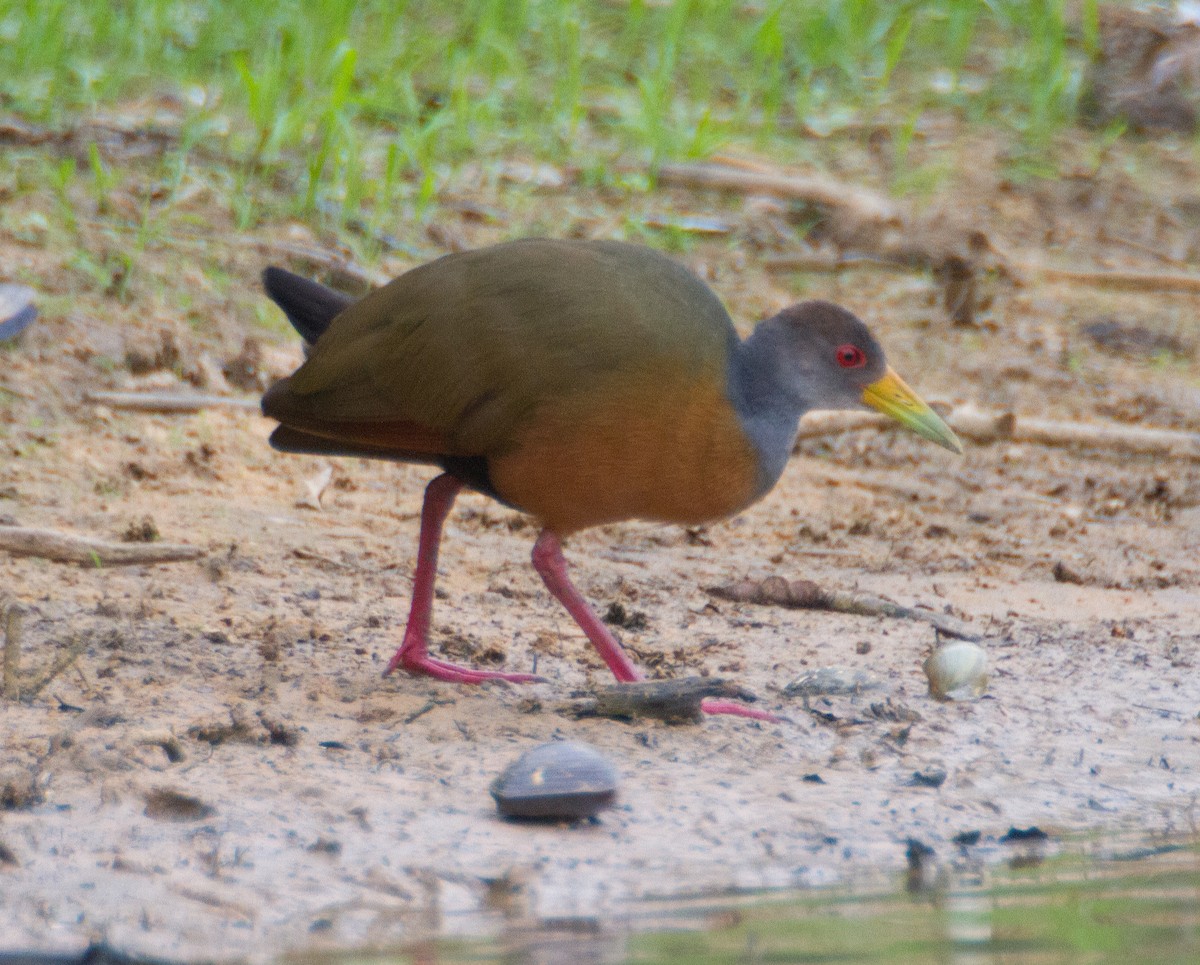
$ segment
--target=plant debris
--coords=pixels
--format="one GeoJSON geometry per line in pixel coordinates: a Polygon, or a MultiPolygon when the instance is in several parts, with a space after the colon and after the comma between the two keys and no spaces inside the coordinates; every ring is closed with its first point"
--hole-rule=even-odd
{"type": "Polygon", "coordinates": [[[577,717],[594,716],[622,719],[655,718],[672,724],[697,723],[703,719],[702,702],[708,698],[722,698],[754,702],[757,698],[753,693],[738,685],[719,678],[689,677],[671,680],[658,680],[621,683],[600,688],[587,697],[570,703],[570,708],[577,717]]]}
{"type": "Polygon", "coordinates": [[[719,598],[737,602],[805,609],[816,609],[855,615],[885,617],[928,622],[945,635],[964,640],[979,640],[980,636],[967,629],[956,619],[936,612],[905,607],[873,596],[826,590],[809,580],[787,581],[784,577],[773,576],[758,580],[747,580],[732,584],[707,588],[706,592],[719,598]]]}
{"type": "Polygon", "coordinates": [[[104,566],[137,565],[194,560],[204,556],[206,551],[201,548],[183,544],[154,543],[145,545],[107,542],[81,536],[43,529],[13,526],[7,527],[0,526],[0,549],[16,555],[43,557],[59,562],[77,563],[86,566],[104,566]]]}

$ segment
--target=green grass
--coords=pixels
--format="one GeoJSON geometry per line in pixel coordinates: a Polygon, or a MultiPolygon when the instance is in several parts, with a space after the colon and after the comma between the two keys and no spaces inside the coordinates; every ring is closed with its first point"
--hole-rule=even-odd
{"type": "MultiPolygon", "coordinates": [[[[326,0],[318,4],[248,4],[235,0],[132,0],[108,5],[56,0],[0,0],[0,110],[60,129],[96,113],[134,112],[138,98],[169,97],[182,107],[179,155],[200,146],[235,163],[236,221],[245,228],[260,219],[253,189],[283,174],[292,181],[293,213],[307,217],[332,205],[346,217],[365,214],[376,224],[407,208],[420,218],[456,169],[512,156],[603,170],[708,156],[726,145],[744,145],[784,158],[794,155],[799,131],[835,129],[846,121],[899,121],[901,142],[925,112],[939,111],[998,128],[1012,141],[1014,156],[1036,166],[1057,133],[1072,120],[1087,51],[1095,46],[1095,0],[1077,4],[1079,23],[1068,24],[1064,0],[934,0],[926,3],[847,0],[616,2],[557,0],[326,0]]],[[[102,210],[116,181],[100,155],[93,152],[80,170],[102,210]]]]}

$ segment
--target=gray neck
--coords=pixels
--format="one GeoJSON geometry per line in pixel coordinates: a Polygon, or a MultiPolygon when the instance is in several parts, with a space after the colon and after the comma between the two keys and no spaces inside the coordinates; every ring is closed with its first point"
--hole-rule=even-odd
{"type": "Polygon", "coordinates": [[[749,337],[732,348],[729,361],[728,382],[729,397],[747,435],[758,453],[760,461],[758,497],[772,488],[784,470],[793,447],[800,417],[812,406],[796,393],[796,380],[786,376],[783,367],[787,353],[781,350],[783,331],[769,320],[760,324],[749,337]]]}

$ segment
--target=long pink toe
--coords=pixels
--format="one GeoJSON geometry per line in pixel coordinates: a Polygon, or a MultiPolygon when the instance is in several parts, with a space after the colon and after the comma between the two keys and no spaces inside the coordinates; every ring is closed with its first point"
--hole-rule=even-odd
{"type": "Polygon", "coordinates": [[[413,675],[428,676],[438,680],[464,684],[477,684],[493,680],[501,680],[513,683],[541,682],[546,679],[534,674],[493,671],[466,667],[430,657],[427,653],[414,653],[406,654],[402,648],[392,657],[384,676],[399,668],[413,675]]]}
{"type": "Polygon", "coordinates": [[[784,719],[766,711],[756,709],[735,701],[709,698],[702,701],[701,708],[704,713],[712,715],[727,715],[736,716],[773,723],[783,722],[784,719]]]}

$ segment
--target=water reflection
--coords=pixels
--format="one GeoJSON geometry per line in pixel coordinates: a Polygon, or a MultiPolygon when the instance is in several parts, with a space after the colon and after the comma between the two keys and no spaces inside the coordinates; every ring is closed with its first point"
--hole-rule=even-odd
{"type": "Polygon", "coordinates": [[[512,923],[487,941],[441,941],[385,952],[289,956],[287,965],[394,963],[401,965],[453,965],[488,962],[539,965],[705,965],[721,963],[811,963],[893,962],[998,963],[1112,962],[1117,963],[1200,962],[1200,844],[1196,839],[1130,847],[1082,843],[1056,852],[1043,838],[987,853],[965,847],[944,865],[921,853],[915,872],[911,847],[909,872],[890,886],[705,896],[640,903],[618,922],[581,919],[512,923]]]}

